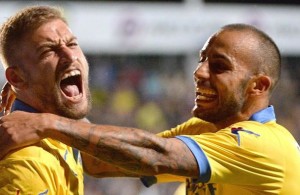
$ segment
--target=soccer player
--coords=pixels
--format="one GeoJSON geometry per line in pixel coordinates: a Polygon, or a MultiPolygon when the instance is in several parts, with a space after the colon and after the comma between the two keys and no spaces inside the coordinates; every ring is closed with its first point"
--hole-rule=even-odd
{"type": "MultiPolygon", "coordinates": [[[[279,50],[274,42],[267,34],[252,26],[244,24],[231,24],[223,27],[209,38],[201,50],[199,56],[199,61],[194,73],[195,89],[195,105],[193,109],[193,118],[174,128],[157,135],[135,128],[93,124],[66,118],[52,114],[15,112],[0,119],[2,137],[6,140],[0,142],[3,153],[20,146],[34,143],[44,138],[53,138],[86,152],[105,162],[112,164],[121,171],[127,171],[136,176],[141,176],[145,185],[149,186],[157,182],[170,181],[186,181],[186,194],[214,194],[219,195],[230,194],[297,194],[300,190],[298,183],[300,176],[300,153],[299,146],[287,129],[277,123],[274,108],[270,103],[270,98],[280,76],[281,59],[279,50]],[[201,119],[208,121],[207,125],[201,119]]],[[[103,168],[99,166],[99,172],[103,168]]]]}
{"type": "MultiPolygon", "coordinates": [[[[11,85],[17,98],[12,107],[12,111],[19,110],[30,112],[46,112],[60,115],[76,119],[81,119],[86,115],[90,107],[90,96],[88,86],[88,64],[76,38],[69,28],[67,22],[59,9],[53,7],[43,6],[33,6],[21,10],[7,20],[2,26],[0,32],[0,44],[1,58],[6,72],[6,78],[11,85]]],[[[27,147],[20,148],[19,150],[12,151],[3,158],[0,162],[0,194],[43,194],[74,195],[83,194],[83,169],[81,161],[80,153],[68,146],[54,139],[47,138],[27,147]]]]}

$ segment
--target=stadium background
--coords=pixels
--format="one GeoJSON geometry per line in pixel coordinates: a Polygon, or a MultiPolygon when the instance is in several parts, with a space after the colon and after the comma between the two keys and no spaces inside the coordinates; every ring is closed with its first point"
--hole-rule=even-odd
{"type": "MultiPolygon", "coordinates": [[[[93,97],[93,108],[88,118],[95,123],[100,123],[130,126],[149,130],[155,133],[179,124],[189,118],[194,99],[192,73],[197,64],[199,51],[209,35],[225,24],[240,22],[256,25],[272,36],[282,52],[283,59],[282,80],[272,100],[277,112],[277,120],[289,129],[299,142],[300,138],[300,106],[299,102],[300,90],[300,5],[299,1],[285,0],[246,0],[242,1],[234,0],[131,0],[65,1],[0,1],[0,23],[19,9],[25,6],[39,4],[58,5],[63,7],[72,30],[79,39],[80,44],[85,53],[90,64],[90,85],[93,97]]],[[[160,184],[147,189],[136,179],[96,179],[86,176],[85,183],[85,195],[165,195],[172,194],[177,187],[178,183],[168,184],[160,184]]],[[[3,85],[5,81],[2,65],[0,71],[0,84],[3,85]]]]}

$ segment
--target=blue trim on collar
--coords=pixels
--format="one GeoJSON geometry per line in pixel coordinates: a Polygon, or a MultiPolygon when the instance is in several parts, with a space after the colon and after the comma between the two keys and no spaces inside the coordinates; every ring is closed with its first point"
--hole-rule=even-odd
{"type": "Polygon", "coordinates": [[[273,120],[276,120],[275,111],[274,112],[274,108],[272,105],[262,110],[257,112],[251,116],[249,120],[254,121],[256,121],[262,123],[266,123],[273,120]]]}
{"type": "Polygon", "coordinates": [[[38,113],[38,111],[27,104],[23,102],[20,100],[16,99],[13,104],[12,107],[11,111],[15,111],[19,110],[20,111],[24,111],[34,113],[38,113]]]}

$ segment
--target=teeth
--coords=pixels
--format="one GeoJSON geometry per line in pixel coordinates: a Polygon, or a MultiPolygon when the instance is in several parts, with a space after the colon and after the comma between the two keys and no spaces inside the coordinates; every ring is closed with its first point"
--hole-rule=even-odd
{"type": "Polygon", "coordinates": [[[72,76],[80,75],[80,71],[78,70],[73,70],[63,75],[62,79],[65,79],[72,76]]]}
{"type": "Polygon", "coordinates": [[[212,96],[213,95],[217,95],[215,91],[211,89],[205,88],[196,88],[196,92],[201,94],[202,95],[207,95],[212,96]]]}
{"type": "Polygon", "coordinates": [[[211,101],[215,99],[216,97],[217,99],[217,95],[216,91],[210,88],[202,87],[197,87],[196,90],[196,102],[197,100],[204,101],[211,101]]]}
{"type": "Polygon", "coordinates": [[[197,100],[209,100],[213,98],[211,98],[206,96],[198,95],[196,97],[197,100]]]}

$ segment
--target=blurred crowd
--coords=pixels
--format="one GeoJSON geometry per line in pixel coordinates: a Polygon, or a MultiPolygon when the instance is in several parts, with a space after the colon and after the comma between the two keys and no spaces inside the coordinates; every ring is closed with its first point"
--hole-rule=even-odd
{"type": "MultiPolygon", "coordinates": [[[[93,102],[93,107],[88,119],[95,123],[110,124],[140,128],[156,133],[173,127],[185,121],[191,116],[190,112],[194,103],[194,90],[192,76],[189,66],[196,67],[197,61],[192,64],[186,64],[185,56],[87,56],[90,63],[90,84],[93,102]]],[[[298,76],[300,72],[300,59],[290,57],[283,59],[282,78],[280,83],[272,98],[272,103],[275,107],[278,122],[287,127],[300,143],[300,122],[299,118],[300,112],[300,105],[298,100],[300,95],[300,81],[298,76]]],[[[144,187],[138,179],[118,178],[96,179],[86,176],[85,183],[85,189],[86,195],[155,195],[166,195],[173,194],[179,183],[167,184],[160,184],[150,188],[144,187]]]]}

